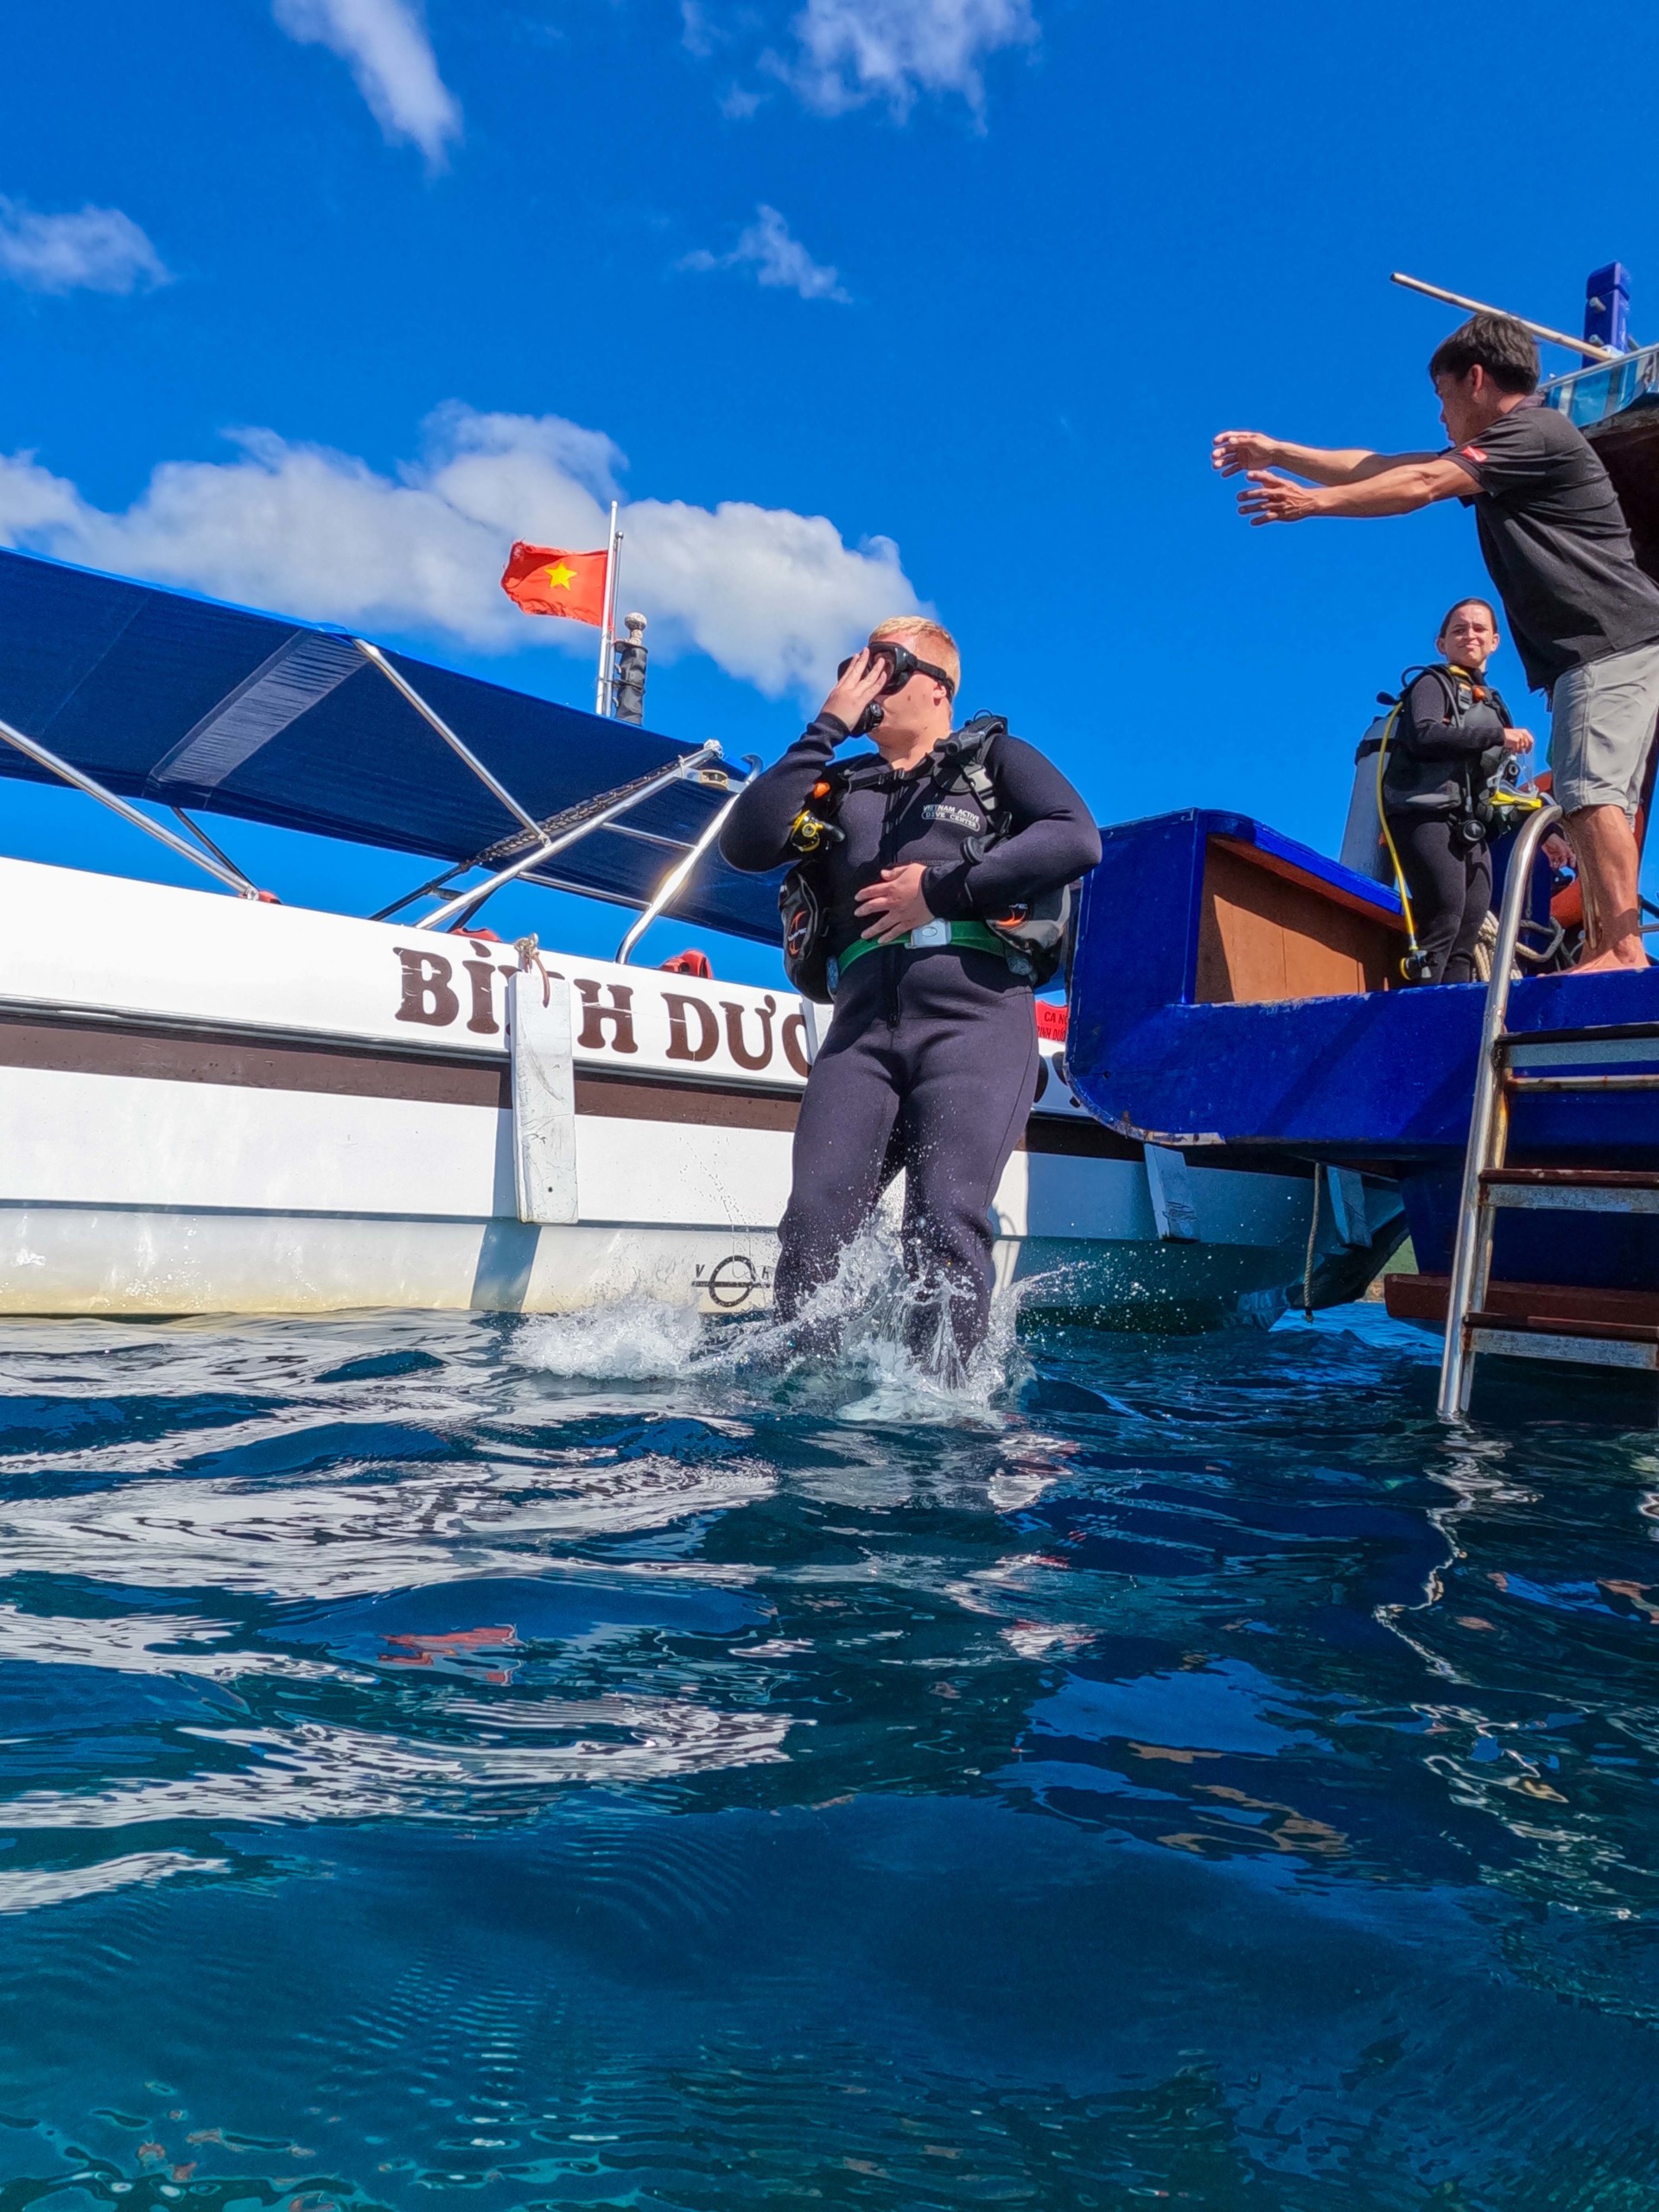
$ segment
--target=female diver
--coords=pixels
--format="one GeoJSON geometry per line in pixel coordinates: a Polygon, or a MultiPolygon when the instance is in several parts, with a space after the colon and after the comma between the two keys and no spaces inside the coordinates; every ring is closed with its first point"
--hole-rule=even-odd
{"type": "Polygon", "coordinates": [[[1491,797],[1507,758],[1532,749],[1531,733],[1514,727],[1500,695],[1484,682],[1484,668],[1500,642],[1494,610],[1485,601],[1471,597],[1458,601],[1446,616],[1435,640],[1442,662],[1418,671],[1403,696],[1387,749],[1381,791],[1388,829],[1412,906],[1427,983],[1474,981],[1474,951],[1482,921],[1491,906],[1492,873],[1488,833],[1491,817],[1491,797]]]}

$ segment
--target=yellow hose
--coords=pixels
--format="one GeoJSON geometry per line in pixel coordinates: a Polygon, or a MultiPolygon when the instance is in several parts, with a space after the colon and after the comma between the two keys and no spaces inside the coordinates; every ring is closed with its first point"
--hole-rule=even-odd
{"type": "Polygon", "coordinates": [[[1401,972],[1407,981],[1411,980],[1407,961],[1421,959],[1405,874],[1389,826],[1383,792],[1383,779],[1389,745],[1406,701],[1403,693],[1388,716],[1378,747],[1376,777],[1376,798],[1379,820],[1394,873],[1408,931],[1408,954],[1401,962],[1401,972]]]}

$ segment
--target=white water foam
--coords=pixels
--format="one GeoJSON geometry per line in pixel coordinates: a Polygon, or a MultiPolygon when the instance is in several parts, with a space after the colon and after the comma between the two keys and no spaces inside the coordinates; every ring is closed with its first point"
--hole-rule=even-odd
{"type": "Polygon", "coordinates": [[[542,1317],[526,1325],[518,1337],[517,1352],[520,1363],[566,1378],[597,1381],[648,1381],[677,1379],[695,1369],[706,1340],[704,1325],[696,1310],[638,1295],[564,1315],[542,1317]]]}
{"type": "Polygon", "coordinates": [[[518,1357],[524,1365],[556,1375],[598,1382],[673,1381],[725,1407],[761,1400],[854,1425],[1000,1426],[1002,1407],[1025,1371],[1015,1338],[1018,1308],[1030,1281],[996,1293],[987,1338],[965,1363],[957,1355],[944,1312],[909,1277],[892,1226],[878,1217],[844,1251],[836,1275],[816,1293],[796,1320],[714,1321],[686,1308],[639,1297],[574,1314],[527,1322],[518,1338],[518,1357]],[[919,1350],[910,1342],[914,1319],[925,1306],[931,1329],[919,1350]]]}

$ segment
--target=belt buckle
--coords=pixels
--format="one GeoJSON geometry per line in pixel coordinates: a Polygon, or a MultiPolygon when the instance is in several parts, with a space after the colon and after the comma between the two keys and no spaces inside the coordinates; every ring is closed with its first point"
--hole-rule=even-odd
{"type": "Polygon", "coordinates": [[[949,944],[951,941],[950,921],[935,918],[912,930],[908,934],[907,943],[912,949],[924,949],[949,944]]]}

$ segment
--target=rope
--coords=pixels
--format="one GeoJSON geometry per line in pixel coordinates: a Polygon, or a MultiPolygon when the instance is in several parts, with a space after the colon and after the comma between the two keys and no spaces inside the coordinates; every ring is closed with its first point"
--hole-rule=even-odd
{"type": "MultiPolygon", "coordinates": [[[[1498,925],[1497,914],[1490,908],[1482,919],[1471,955],[1476,980],[1484,983],[1490,982],[1498,934],[1498,925]]],[[[1512,976],[1520,974],[1518,963],[1512,966],[1512,976]]]]}
{"type": "Polygon", "coordinates": [[[1316,1165],[1313,1176],[1313,1206],[1305,1259],[1302,1309],[1305,1321],[1311,1324],[1313,1320],[1312,1287],[1316,1241],[1319,1218],[1322,1168],[1316,1165]]]}
{"type": "Polygon", "coordinates": [[[520,973],[528,973],[534,969],[542,977],[544,1006],[550,1003],[550,976],[540,957],[539,938],[535,933],[513,941],[513,949],[518,956],[520,973]]]}
{"type": "Polygon", "coordinates": [[[534,834],[521,830],[501,840],[450,872],[460,873],[508,859],[534,843],[571,828],[659,779],[664,772],[659,766],[626,784],[578,803],[542,821],[534,834]]]}
{"type": "Polygon", "coordinates": [[[444,889],[454,880],[474,869],[503,861],[544,839],[576,826],[659,779],[664,772],[659,766],[625,785],[583,800],[540,822],[534,832],[518,830],[465,861],[459,861],[446,868],[440,874],[369,917],[375,921],[385,920],[420,898],[444,889]]]}

